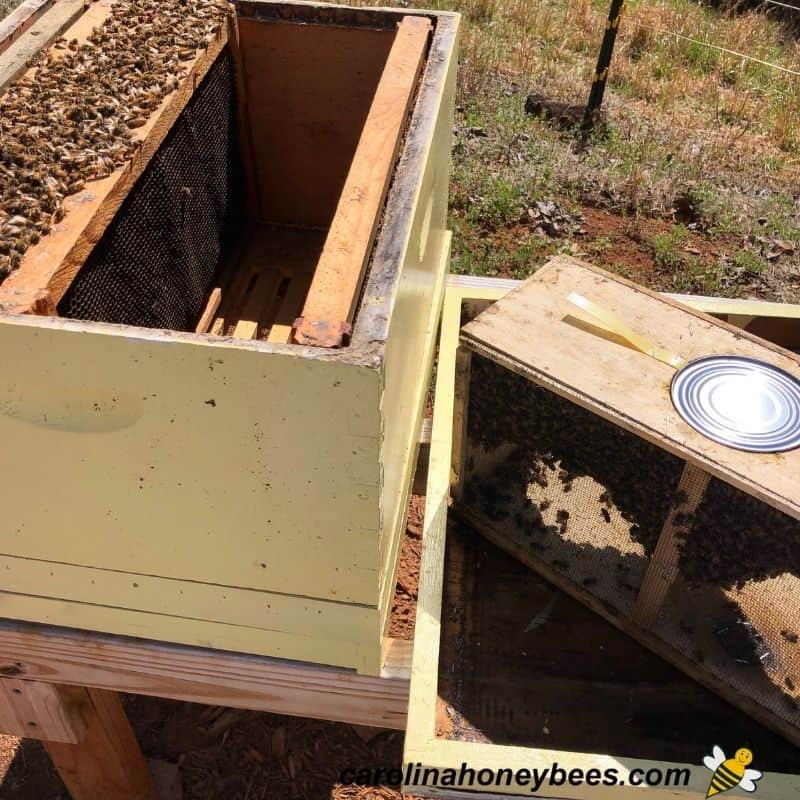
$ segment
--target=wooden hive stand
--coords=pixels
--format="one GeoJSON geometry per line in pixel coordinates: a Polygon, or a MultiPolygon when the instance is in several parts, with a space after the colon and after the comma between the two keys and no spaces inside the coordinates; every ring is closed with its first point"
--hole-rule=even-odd
{"type": "Polygon", "coordinates": [[[335,721],[376,728],[404,730],[409,688],[411,642],[388,639],[384,668],[380,676],[359,676],[352,670],[51,627],[5,621],[0,624],[0,732],[42,741],[73,800],[156,800],[157,795],[150,772],[117,693],[121,692],[142,694],[177,700],[335,721]]]}

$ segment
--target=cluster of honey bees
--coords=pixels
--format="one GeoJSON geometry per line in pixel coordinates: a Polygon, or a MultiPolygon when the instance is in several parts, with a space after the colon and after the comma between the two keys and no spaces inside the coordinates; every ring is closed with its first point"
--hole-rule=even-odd
{"type": "Polygon", "coordinates": [[[11,84],[0,98],[0,282],[21,263],[23,254],[63,218],[63,199],[82,190],[88,181],[106,177],[125,164],[137,146],[134,135],[168,94],[176,90],[191,61],[215,37],[229,6],[222,0],[117,0],[103,25],[95,29],[85,42],[61,39],[34,59],[27,74],[11,84]]]}
{"type": "Polygon", "coordinates": [[[800,522],[745,493],[717,479],[712,480],[695,514],[681,519],[679,569],[684,578],[694,584],[712,584],[726,589],[743,587],[749,581],[776,577],[787,572],[800,577],[800,522]]]}
{"type": "MultiPolygon", "coordinates": [[[[576,479],[582,476],[592,478],[602,489],[599,500],[594,500],[599,526],[611,523],[610,510],[614,508],[629,528],[631,538],[643,546],[646,554],[652,554],[675,497],[683,465],[681,460],[584,409],[482,357],[473,356],[467,420],[469,440],[490,452],[504,443],[515,445],[520,449],[512,461],[520,466],[506,471],[511,491],[512,473],[516,470],[515,491],[524,491],[525,484],[536,484],[544,489],[550,481],[557,480],[564,496],[568,496],[576,479]]],[[[569,503],[584,502],[580,497],[569,503]]]]}

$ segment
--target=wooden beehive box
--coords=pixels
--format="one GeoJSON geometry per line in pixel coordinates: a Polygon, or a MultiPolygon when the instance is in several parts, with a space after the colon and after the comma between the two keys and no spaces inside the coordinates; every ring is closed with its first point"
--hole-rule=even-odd
{"type": "MultiPolygon", "coordinates": [[[[31,71],[0,98],[4,113],[26,104],[53,146],[5,164],[20,183],[0,218],[0,229],[12,245],[0,267],[11,272],[0,285],[0,350],[6,354],[0,408],[3,523],[0,616],[31,620],[378,671],[449,256],[446,210],[456,62],[457,14],[347,8],[305,3],[191,1],[189,10],[151,1],[135,4],[99,0],[31,71]],[[95,70],[105,75],[93,112],[70,110],[69,97],[85,108],[80,75],[95,70]]],[[[20,138],[23,131],[5,128],[4,147],[20,138]]]]}
{"type": "MultiPolygon", "coordinates": [[[[426,505],[423,552],[405,754],[407,790],[417,795],[452,797],[520,795],[592,800],[705,798],[712,773],[701,764],[717,744],[729,755],[745,745],[756,755],[752,766],[763,772],[756,796],[779,800],[800,797],[800,750],[752,718],[758,704],[741,690],[738,696],[730,690],[730,671],[718,678],[707,672],[723,657],[709,648],[705,666],[670,652],[668,657],[692,677],[685,676],[661,657],[676,648],[673,640],[654,644],[665,628],[663,618],[643,636],[630,623],[637,594],[619,584],[633,582],[634,569],[618,570],[611,558],[621,559],[617,546],[575,548],[565,557],[546,533],[515,537],[531,512],[510,507],[515,485],[507,470],[513,445],[525,440],[525,396],[493,407],[496,417],[518,416],[511,427],[515,438],[495,449],[478,446],[473,404],[516,377],[499,368],[491,377],[461,350],[457,358],[460,329],[504,293],[467,287],[448,290],[442,321],[426,505]],[[601,783],[548,781],[554,763],[568,772],[600,770],[601,783]],[[506,776],[526,769],[545,776],[537,791],[506,776]],[[463,764],[483,775],[484,783],[457,782],[463,764]],[[641,783],[650,770],[660,785],[632,785],[634,769],[641,783]],[[478,499],[479,485],[492,496],[491,514],[478,499]],[[575,568],[588,565],[580,574],[595,581],[567,581],[575,568]],[[606,586],[615,589],[603,597],[589,594],[606,586]],[[608,769],[625,784],[605,782],[608,769]],[[469,482],[482,469],[482,481],[469,482]],[[714,693],[697,684],[699,677],[714,693]],[[491,480],[499,472],[506,480],[491,480]]],[[[592,296],[585,281],[614,281],[569,259],[557,259],[540,272],[540,281],[592,296]]],[[[539,329],[550,310],[542,308],[542,317],[526,329],[527,314],[519,314],[520,348],[530,359],[541,353],[539,329]]],[[[758,710],[761,720],[784,735],[792,733],[791,717],[777,718],[780,709],[758,710]]],[[[595,509],[602,525],[617,523],[618,506],[599,503],[595,509]],[[601,508],[607,508],[613,522],[605,523],[601,508]]],[[[582,487],[576,475],[571,489],[551,501],[554,515],[582,487]]],[[[691,314],[696,337],[710,324],[708,317],[670,305],[675,312],[691,314]]],[[[743,346],[756,346],[755,341],[724,326],[721,331],[743,346]]],[[[635,320],[660,343],[658,329],[647,314],[635,320]]],[[[506,317],[502,306],[524,294],[524,288],[495,303],[499,320],[506,317]]],[[[710,613],[692,618],[697,630],[708,624],[710,613]]],[[[783,601],[780,614],[792,616],[798,609],[783,601]]],[[[668,613],[679,590],[673,590],[664,607],[668,613]]],[[[615,293],[609,290],[601,299],[609,307],[615,293]]],[[[635,565],[633,557],[623,553],[624,566],[635,565]]],[[[738,787],[729,796],[750,796],[738,787]]],[[[567,332],[564,353],[572,353],[567,332]]],[[[668,342],[676,350],[687,342],[668,342]]],[[[476,329],[467,324],[464,339],[476,329]]],[[[564,487],[556,476],[552,489],[564,487]]]]}

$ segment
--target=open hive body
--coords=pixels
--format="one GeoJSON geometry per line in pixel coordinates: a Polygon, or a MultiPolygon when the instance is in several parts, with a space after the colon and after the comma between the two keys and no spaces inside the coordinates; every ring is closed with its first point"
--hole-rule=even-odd
{"type": "MultiPolygon", "coordinates": [[[[634,397],[669,386],[669,370],[637,353],[574,326],[551,339],[544,331],[574,312],[565,298],[575,290],[610,310],[660,344],[690,358],[715,334],[735,348],[766,347],[726,326],[719,329],[706,317],[669,303],[669,315],[690,313],[690,324],[676,327],[654,317],[660,298],[636,288],[633,297],[610,276],[568,258],[556,258],[525,287],[510,294],[467,286],[447,290],[439,352],[412,677],[404,759],[414,767],[406,776],[408,792],[435,797],[531,796],[531,787],[506,780],[502,771],[537,771],[546,778],[536,796],[582,800],[634,800],[643,794],[659,800],[705,799],[712,774],[701,763],[717,744],[730,756],[738,747],[749,746],[756,756],[753,766],[764,773],[757,795],[774,800],[800,797],[800,770],[792,692],[785,682],[798,660],[790,631],[799,611],[790,590],[797,576],[783,565],[773,577],[753,576],[740,592],[717,572],[682,578],[676,565],[653,571],[655,546],[676,495],[688,503],[693,492],[678,489],[687,455],[708,467],[714,445],[697,440],[670,407],[657,410],[680,438],[681,456],[671,455],[597,413],[590,418],[580,383],[584,381],[595,410],[606,393],[599,375],[616,375],[618,388],[634,397]],[[479,323],[501,325],[512,315],[519,359],[544,365],[541,373],[500,365],[497,353],[478,352],[479,323]],[[753,655],[750,636],[722,641],[715,630],[746,616],[773,654],[765,663],[737,664],[734,656],[753,655]],[[626,784],[548,782],[554,763],[566,771],[612,770],[626,784]],[[666,575],[667,592],[650,623],[637,614],[637,599],[655,575],[666,575]],[[551,389],[569,359],[581,359],[570,401],[551,389]],[[633,769],[687,778],[643,788],[626,780],[633,769]],[[497,781],[457,783],[463,763],[476,772],[492,769],[497,781]],[[521,309],[529,291],[556,290],[551,303],[536,295],[521,309]],[[650,367],[662,374],[655,384],[645,378],[650,367]]],[[[751,521],[772,521],[772,510],[759,506],[747,519],[751,521]]],[[[736,571],[768,569],[764,562],[748,561],[736,571]]],[[[769,358],[791,358],[785,351],[767,346],[769,358]]],[[[705,534],[715,542],[726,535],[724,530],[705,534]]],[[[718,504],[713,483],[706,500],[718,504]]],[[[730,796],[749,796],[739,787],[730,796]]]]}
{"type": "MultiPolygon", "coordinates": [[[[0,399],[0,465],[3,505],[0,616],[86,628],[379,671],[396,564],[449,253],[446,208],[458,17],[290,3],[242,2],[225,12],[146,119],[137,121],[127,161],[63,200],[63,211],[23,255],[19,266],[0,287],[0,348],[6,355],[0,399]],[[336,276],[327,234],[350,223],[364,242],[364,261],[348,290],[337,349],[293,343],[293,331],[321,271],[336,276]],[[406,78],[406,115],[381,127],[377,98],[387,98],[384,71],[405,20],[425,30],[420,58],[406,78]],[[378,149],[390,171],[372,176],[380,188],[371,208],[342,195],[368,148],[378,149]]],[[[114,15],[114,2],[100,0],[65,35],[82,42],[114,15]]]]}

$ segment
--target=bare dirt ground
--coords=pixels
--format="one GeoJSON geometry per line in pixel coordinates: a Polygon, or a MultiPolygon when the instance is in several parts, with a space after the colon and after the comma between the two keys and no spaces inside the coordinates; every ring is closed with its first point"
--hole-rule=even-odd
{"type": "MultiPolygon", "coordinates": [[[[177,764],[183,792],[163,800],[360,800],[398,800],[403,796],[397,788],[341,785],[339,778],[345,768],[393,768],[402,766],[403,732],[356,728],[349,725],[134,696],[125,697],[127,712],[147,758],[177,764]]],[[[0,800],[68,800],[69,796],[40,744],[31,740],[21,741],[13,737],[0,737],[0,800]]],[[[407,529],[400,558],[390,632],[393,637],[409,639],[413,636],[425,498],[415,497],[411,499],[407,529]]]]}

